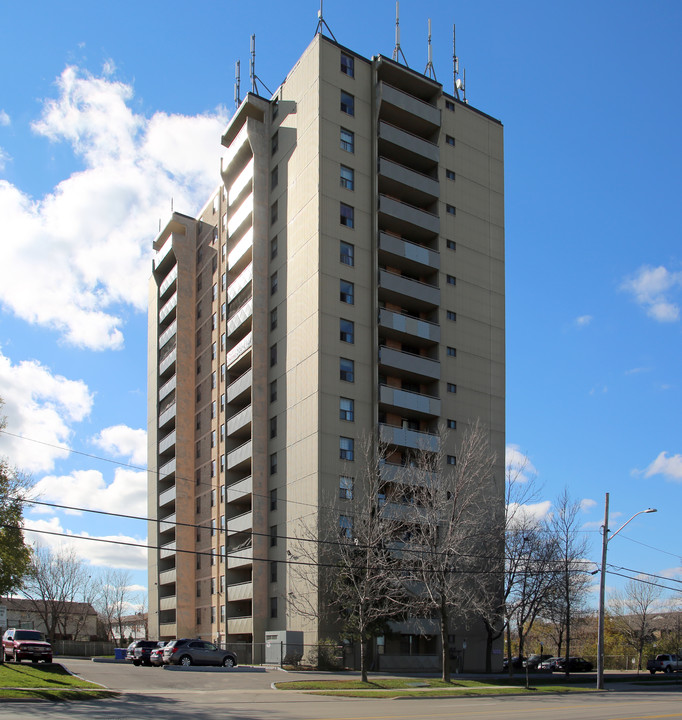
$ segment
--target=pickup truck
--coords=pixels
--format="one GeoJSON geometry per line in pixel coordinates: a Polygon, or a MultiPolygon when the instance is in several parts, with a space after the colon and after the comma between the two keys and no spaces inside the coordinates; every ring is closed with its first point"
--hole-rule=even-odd
{"type": "Polygon", "coordinates": [[[657,671],[667,673],[678,671],[682,671],[682,657],[674,654],[658,654],[655,658],[647,662],[647,669],[653,676],[657,671]]]}

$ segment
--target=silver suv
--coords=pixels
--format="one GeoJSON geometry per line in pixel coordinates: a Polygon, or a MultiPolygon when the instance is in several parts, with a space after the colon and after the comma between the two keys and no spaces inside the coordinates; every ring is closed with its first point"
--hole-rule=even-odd
{"type": "Polygon", "coordinates": [[[237,663],[236,656],[232,652],[224,650],[209,642],[196,639],[180,639],[169,642],[163,649],[163,664],[173,664],[186,666],[195,665],[208,665],[228,667],[235,667],[237,663]]]}

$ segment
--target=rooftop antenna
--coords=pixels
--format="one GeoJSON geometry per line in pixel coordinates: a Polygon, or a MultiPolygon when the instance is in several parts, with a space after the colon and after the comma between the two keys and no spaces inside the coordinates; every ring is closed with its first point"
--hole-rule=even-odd
{"type": "Polygon", "coordinates": [[[402,57],[405,66],[409,67],[408,63],[402,50],[400,46],[400,38],[399,15],[399,2],[400,1],[396,0],[396,20],[395,25],[396,27],[395,32],[395,45],[392,58],[395,62],[400,62],[400,57],[402,57]]]}
{"type": "Polygon", "coordinates": [[[235,107],[237,108],[241,105],[240,92],[240,60],[237,60],[235,66],[235,76],[234,97],[235,107]]]}
{"type": "Polygon", "coordinates": [[[335,37],[329,26],[326,22],[323,17],[323,0],[320,0],[320,8],[318,12],[318,23],[317,25],[316,34],[321,34],[323,29],[326,28],[329,33],[334,41],[337,42],[335,37]]]}
{"type": "Polygon", "coordinates": [[[463,92],[463,100],[465,104],[469,104],[466,95],[466,70],[467,69],[463,68],[463,77],[461,85],[461,88],[463,92]]]}
{"type": "Polygon", "coordinates": [[[433,80],[437,80],[434,67],[432,61],[431,29],[431,20],[429,17],[428,22],[428,46],[427,63],[424,75],[432,77],[433,80]]]}
{"type": "Polygon", "coordinates": [[[460,99],[459,89],[464,89],[463,81],[459,78],[459,60],[456,51],[456,37],[455,26],[453,23],[453,75],[454,93],[457,99],[460,99]]]}
{"type": "Polygon", "coordinates": [[[250,69],[251,91],[258,96],[258,85],[259,81],[261,84],[271,97],[272,93],[256,74],[255,69],[255,58],[256,54],[255,49],[255,34],[251,34],[251,41],[250,64],[250,69]]]}

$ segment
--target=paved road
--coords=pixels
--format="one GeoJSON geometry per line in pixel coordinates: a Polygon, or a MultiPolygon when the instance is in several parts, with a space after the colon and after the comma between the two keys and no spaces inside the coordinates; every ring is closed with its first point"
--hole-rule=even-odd
{"type": "Polygon", "coordinates": [[[15,720],[130,720],[154,719],[231,720],[408,720],[472,719],[477,720],[576,720],[655,720],[682,717],[682,687],[678,685],[655,691],[634,690],[625,684],[605,693],[565,696],[467,698],[416,700],[372,700],[332,698],[271,690],[271,683],[284,679],[297,679],[298,674],[271,670],[242,668],[213,672],[186,670],[173,671],[115,664],[92,663],[84,660],[69,660],[64,663],[72,672],[122,692],[121,696],[111,700],[62,704],[29,702],[0,704],[0,717],[15,720]]]}

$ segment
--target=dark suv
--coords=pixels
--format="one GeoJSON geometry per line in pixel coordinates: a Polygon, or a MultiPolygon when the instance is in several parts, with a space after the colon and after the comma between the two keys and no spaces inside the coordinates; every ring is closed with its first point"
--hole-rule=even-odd
{"type": "Polygon", "coordinates": [[[149,640],[135,640],[127,647],[125,660],[131,662],[136,666],[140,666],[144,662],[149,662],[149,656],[153,648],[157,647],[159,641],[149,640]],[[140,656],[135,652],[140,648],[140,656]],[[145,650],[146,654],[142,656],[142,650],[145,650]]]}
{"type": "Polygon", "coordinates": [[[43,634],[39,631],[24,629],[10,628],[3,634],[3,652],[5,661],[13,660],[19,662],[25,659],[30,659],[33,663],[41,661],[47,663],[51,663],[53,658],[53,653],[51,645],[44,638],[43,634]]]}
{"type": "Polygon", "coordinates": [[[210,665],[228,667],[235,667],[237,663],[236,656],[231,651],[223,650],[212,643],[197,639],[180,639],[169,642],[164,648],[163,653],[163,664],[173,664],[186,666],[195,665],[210,665]]]}

